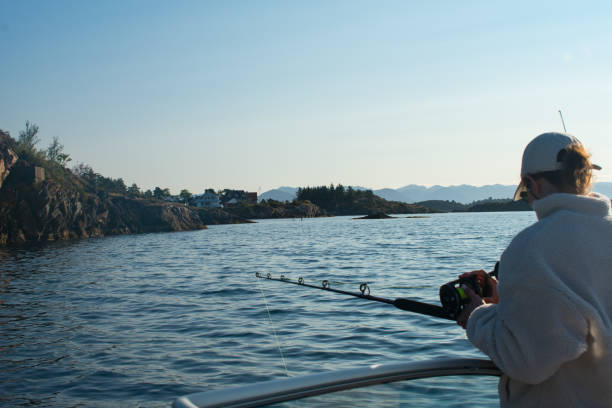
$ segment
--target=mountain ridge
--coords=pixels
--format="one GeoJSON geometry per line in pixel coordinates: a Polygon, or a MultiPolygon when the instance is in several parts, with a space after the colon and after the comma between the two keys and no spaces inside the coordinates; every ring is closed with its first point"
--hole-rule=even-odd
{"type": "MultiPolygon", "coordinates": [[[[390,201],[398,201],[408,203],[415,203],[434,200],[453,201],[464,204],[468,204],[476,201],[489,199],[512,199],[517,185],[511,185],[493,184],[480,186],[476,186],[465,184],[449,186],[436,185],[429,187],[421,185],[411,184],[396,189],[390,188],[385,188],[372,190],[375,195],[390,201]]],[[[266,200],[271,199],[279,201],[292,201],[296,196],[298,188],[294,187],[283,186],[278,188],[267,191],[260,195],[259,200],[266,200]]],[[[612,182],[597,182],[592,190],[612,198],[612,182]]],[[[355,189],[367,189],[363,187],[352,187],[355,189]]]]}

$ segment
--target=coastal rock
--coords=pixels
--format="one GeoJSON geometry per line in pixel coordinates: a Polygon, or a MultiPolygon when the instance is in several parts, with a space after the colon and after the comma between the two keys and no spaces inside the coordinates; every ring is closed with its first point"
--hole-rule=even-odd
{"type": "Polygon", "coordinates": [[[206,229],[205,225],[201,220],[197,212],[181,204],[158,202],[120,196],[111,196],[106,201],[103,207],[108,208],[108,216],[103,235],[134,233],[178,231],[201,229],[206,229]]]}
{"type": "Polygon", "coordinates": [[[11,149],[12,143],[12,138],[10,138],[9,134],[0,130],[0,187],[1,189],[4,181],[10,173],[10,171],[14,164],[17,162],[18,158],[14,151],[11,149]]]}
{"type": "Polygon", "coordinates": [[[180,204],[172,204],[127,198],[123,196],[110,196],[103,198],[93,195],[82,195],[77,189],[67,189],[53,182],[45,181],[36,186],[14,186],[6,184],[0,195],[0,245],[63,240],[121,234],[191,230],[207,228],[197,212],[180,204]]]}
{"type": "Polygon", "coordinates": [[[384,219],[397,218],[388,215],[384,213],[374,213],[365,216],[353,218],[354,219],[384,219]]]}
{"type": "Polygon", "coordinates": [[[44,159],[44,152],[31,163],[19,158],[14,152],[15,140],[7,133],[0,130],[0,245],[53,241],[121,234],[194,230],[206,228],[206,224],[249,222],[242,218],[219,210],[211,212],[176,203],[133,197],[114,192],[107,187],[99,187],[97,183],[106,179],[94,173],[76,174],[55,162],[44,159]]]}
{"type": "Polygon", "coordinates": [[[202,222],[207,225],[229,224],[244,223],[253,223],[254,221],[249,220],[243,217],[238,216],[227,212],[219,208],[197,208],[191,207],[192,210],[196,211],[202,222]]]}
{"type": "Polygon", "coordinates": [[[239,217],[250,219],[288,218],[306,218],[327,216],[326,212],[322,210],[316,205],[308,201],[296,202],[289,203],[271,202],[272,203],[263,201],[257,204],[242,203],[225,208],[225,211],[239,217]]]}

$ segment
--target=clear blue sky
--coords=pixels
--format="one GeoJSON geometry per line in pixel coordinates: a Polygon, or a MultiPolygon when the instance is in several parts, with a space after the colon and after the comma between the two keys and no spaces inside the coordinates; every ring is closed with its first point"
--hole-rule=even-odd
{"type": "Polygon", "coordinates": [[[568,131],[578,136],[593,153],[593,159],[604,167],[598,180],[612,182],[612,120],[610,100],[612,93],[612,2],[543,1],[482,2],[432,1],[200,1],[106,0],[48,1],[0,0],[0,127],[16,137],[27,119],[39,125],[43,148],[57,135],[75,163],[86,163],[105,176],[123,179],[144,189],[160,186],[177,193],[184,188],[196,193],[208,188],[235,188],[261,192],[284,185],[300,186],[338,183],[376,188],[396,188],[409,184],[435,185],[517,183],[523,145],[542,131],[563,130],[557,110],[563,110],[568,131]]]}

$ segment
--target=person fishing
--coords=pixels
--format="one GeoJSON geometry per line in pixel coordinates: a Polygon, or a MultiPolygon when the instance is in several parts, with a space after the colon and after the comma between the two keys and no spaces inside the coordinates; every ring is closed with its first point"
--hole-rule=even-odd
{"type": "Polygon", "coordinates": [[[521,180],[514,199],[526,199],[536,212],[538,221],[515,236],[501,257],[499,265],[499,282],[481,270],[462,274],[460,278],[476,276],[481,284],[487,281],[489,289],[484,300],[468,287],[463,287],[470,300],[456,321],[466,329],[467,338],[497,365],[504,374],[498,383],[501,407],[606,407],[612,404],[612,259],[612,218],[610,198],[591,192],[592,170],[602,168],[591,163],[589,155],[579,140],[566,133],[544,133],[532,140],[525,148],[522,159],[521,180]]]}

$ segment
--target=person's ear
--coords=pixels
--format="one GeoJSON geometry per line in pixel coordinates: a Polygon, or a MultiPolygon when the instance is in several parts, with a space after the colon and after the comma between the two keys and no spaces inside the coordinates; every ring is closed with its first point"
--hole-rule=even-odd
{"type": "Polygon", "coordinates": [[[540,197],[541,193],[541,186],[532,176],[528,175],[524,177],[527,179],[525,184],[528,191],[535,197],[540,197]]]}

